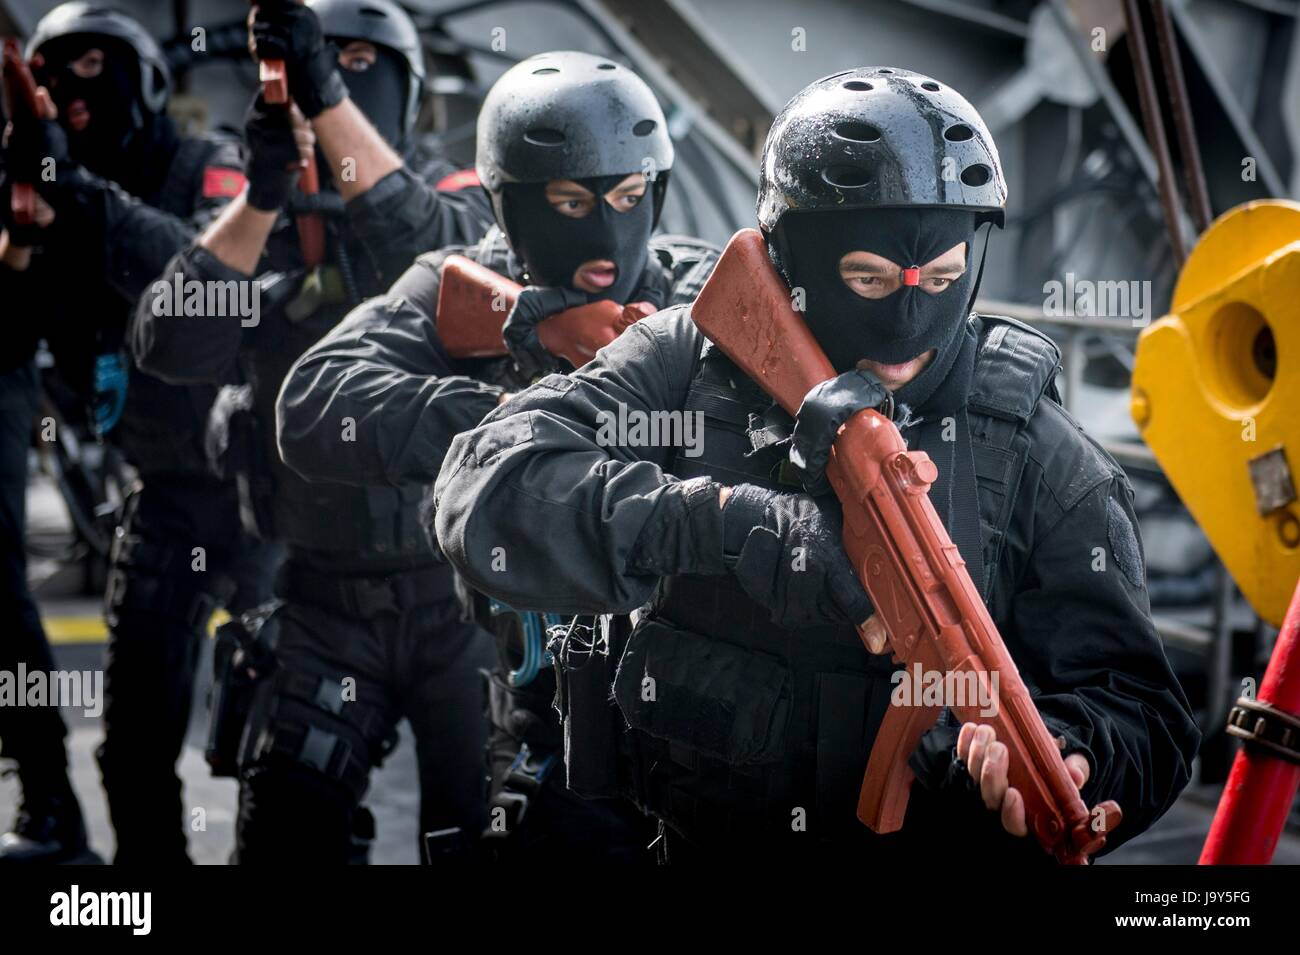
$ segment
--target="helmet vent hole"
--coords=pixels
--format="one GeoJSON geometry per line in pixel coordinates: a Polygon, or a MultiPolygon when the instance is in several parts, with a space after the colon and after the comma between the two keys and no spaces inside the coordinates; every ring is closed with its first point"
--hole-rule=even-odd
{"type": "Polygon", "coordinates": [[[524,135],[525,141],[533,145],[548,147],[554,147],[562,145],[565,141],[565,136],[561,131],[549,128],[536,128],[527,131],[524,135]]]}
{"type": "Polygon", "coordinates": [[[944,138],[951,142],[963,142],[972,139],[974,135],[972,128],[965,124],[958,123],[948,127],[944,132],[944,138]]]}
{"type": "Polygon", "coordinates": [[[850,80],[842,84],[844,88],[851,91],[871,91],[874,87],[869,83],[859,80],[850,80]]]}
{"type": "Polygon", "coordinates": [[[533,75],[544,75],[555,74],[559,72],[559,69],[554,67],[544,67],[532,71],[533,75]]]}
{"type": "Polygon", "coordinates": [[[962,172],[960,178],[965,185],[976,187],[985,185],[992,179],[992,170],[986,164],[976,164],[966,167],[962,172]]]}
{"type": "Polygon", "coordinates": [[[860,143],[870,143],[879,141],[881,137],[881,132],[878,127],[867,123],[852,121],[837,123],[834,129],[834,135],[841,140],[860,143]]]}
{"type": "Polygon", "coordinates": [[[645,119],[635,124],[633,128],[633,133],[639,137],[644,137],[650,135],[656,129],[657,123],[653,120],[649,119],[645,119]]]}
{"type": "Polygon", "coordinates": [[[601,70],[612,70],[616,68],[616,65],[612,63],[602,63],[598,64],[597,68],[601,70]]]}
{"type": "Polygon", "coordinates": [[[825,182],[834,187],[841,189],[854,189],[863,188],[871,183],[871,175],[869,171],[861,167],[845,165],[837,165],[826,168],[822,173],[822,177],[825,182]]]}
{"type": "Polygon", "coordinates": [[[877,73],[882,74],[893,74],[895,70],[888,68],[883,68],[878,70],[877,69],[877,73]]]}
{"type": "Polygon", "coordinates": [[[940,85],[932,81],[928,81],[920,84],[922,89],[932,92],[938,92],[940,89],[940,85]]]}

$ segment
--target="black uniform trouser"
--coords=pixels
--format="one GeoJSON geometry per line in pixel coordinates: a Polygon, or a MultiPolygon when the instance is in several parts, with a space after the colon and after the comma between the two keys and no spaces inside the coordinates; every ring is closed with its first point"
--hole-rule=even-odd
{"type": "MultiPolygon", "coordinates": [[[[21,662],[29,672],[54,670],[54,663],[36,605],[28,588],[24,537],[27,464],[33,418],[38,404],[38,382],[34,366],[29,364],[0,375],[0,670],[15,674],[21,662]]],[[[25,785],[32,781],[57,779],[66,772],[65,726],[56,706],[30,707],[0,706],[0,749],[5,757],[17,760],[25,785]]]]}
{"type": "MultiPolygon", "coordinates": [[[[237,830],[238,859],[241,864],[294,863],[346,864],[353,855],[353,823],[373,766],[380,765],[396,743],[396,724],[405,716],[415,737],[421,789],[420,832],[457,827],[468,833],[480,833],[486,822],[486,772],[484,756],[487,728],[479,670],[492,664],[493,652],[488,633],[463,620],[445,568],[438,568],[427,591],[419,583],[429,572],[416,570],[399,590],[428,596],[395,600],[385,587],[401,575],[373,580],[375,594],[389,594],[372,607],[338,606],[333,596],[293,584],[293,567],[286,565],[278,595],[287,601],[278,616],[277,672],[261,684],[245,736],[237,830]]],[[[357,583],[358,578],[334,577],[330,586],[357,583]]]]}
{"type": "Polygon", "coordinates": [[[116,863],[186,863],[186,821],[181,781],[176,772],[191,714],[196,664],[212,612],[222,605],[235,615],[270,600],[277,549],[245,534],[241,527],[237,492],[232,482],[192,475],[148,475],[127,501],[125,516],[114,542],[106,601],[109,636],[104,715],[105,737],[97,754],[117,842],[116,863]]]}

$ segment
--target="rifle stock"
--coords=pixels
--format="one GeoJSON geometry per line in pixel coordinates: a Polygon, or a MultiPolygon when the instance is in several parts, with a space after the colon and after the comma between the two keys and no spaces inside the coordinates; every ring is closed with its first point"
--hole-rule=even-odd
{"type": "MultiPolygon", "coordinates": [[[[449,255],[442,268],[435,322],[439,338],[448,354],[456,358],[500,357],[508,353],[502,337],[504,324],[522,288],[519,284],[463,256],[449,255]]],[[[632,303],[626,306],[607,300],[600,300],[547,317],[538,326],[539,339],[546,350],[569,361],[575,368],[579,368],[594,356],[597,349],[612,341],[633,322],[654,312],[654,308],[646,303],[632,303]]]]}
{"type": "MultiPolygon", "coordinates": [[[[16,39],[6,38],[3,43],[3,80],[7,109],[10,120],[16,125],[24,113],[31,120],[42,119],[42,111],[35,80],[16,39]]],[[[14,181],[11,186],[11,210],[15,224],[30,225],[35,221],[35,202],[36,192],[33,183],[14,181]]]]}
{"type": "MultiPolygon", "coordinates": [[[[886,628],[895,659],[911,668],[918,663],[927,671],[973,675],[992,691],[991,673],[998,675],[993,717],[982,714],[978,702],[950,707],[962,721],[990,724],[1009,751],[1009,782],[1024,798],[1027,825],[1041,846],[1063,863],[1082,864],[1105,844],[1105,833],[1120,821],[1119,807],[1109,800],[1090,812],[1081,799],[1059,752],[927,492],[938,470],[925,452],[908,450],[894,423],[873,410],[862,410],[847,422],[835,442],[826,474],[844,509],[844,548],[886,628]]],[[[701,331],[790,414],[796,414],[807,392],[836,373],[805,323],[791,305],[789,290],[771,265],[762,235],[750,228],[734,236],[692,309],[701,331]]],[[[907,763],[922,735],[933,725],[942,708],[890,706],[878,733],[866,768],[857,817],[876,832],[893,832],[902,825],[913,776],[907,763]]]]}

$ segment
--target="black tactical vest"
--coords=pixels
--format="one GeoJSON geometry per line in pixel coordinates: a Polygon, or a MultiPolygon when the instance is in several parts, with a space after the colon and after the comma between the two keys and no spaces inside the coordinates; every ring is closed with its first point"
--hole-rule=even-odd
{"type": "MultiPolygon", "coordinates": [[[[802,812],[807,830],[832,839],[863,834],[854,810],[871,746],[889,704],[894,666],[889,657],[868,655],[851,626],[783,629],[728,576],[717,577],[678,576],[662,580],[649,610],[628,636],[615,681],[615,698],[629,728],[620,741],[622,788],[638,804],[692,839],[716,843],[732,834],[764,832],[776,839],[792,833],[792,819],[802,812]]],[[[1002,547],[1029,447],[1023,429],[1044,393],[1053,398],[1060,353],[1052,341],[1030,327],[1006,318],[978,317],[979,344],[968,408],[979,505],[985,579],[977,582],[1000,627],[1012,583],[999,572],[1002,547]]],[[[682,479],[705,475],[725,484],[746,483],[798,491],[781,478],[787,446],[766,444],[757,434],[772,401],[715,348],[705,344],[686,402],[686,410],[703,412],[702,454],[692,459],[680,451],[671,473],[682,479]]]]}
{"type": "MultiPolygon", "coordinates": [[[[209,412],[217,391],[214,385],[173,385],[140,371],[132,362],[123,416],[113,435],[113,440],[122,447],[131,462],[143,476],[162,475],[211,479],[203,442],[209,412]]],[[[209,159],[225,140],[214,137],[181,139],[163,182],[153,198],[152,205],[183,220],[194,215],[196,199],[202,194],[202,178],[209,159]]],[[[131,309],[123,303],[122,308],[129,316],[131,309]]]]}

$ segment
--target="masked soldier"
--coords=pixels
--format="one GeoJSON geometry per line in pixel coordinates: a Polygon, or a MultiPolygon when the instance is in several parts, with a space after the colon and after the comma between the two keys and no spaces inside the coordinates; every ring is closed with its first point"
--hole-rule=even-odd
{"type": "MultiPolygon", "coordinates": [[[[1049,859],[1025,834],[1024,801],[1007,783],[1007,750],[988,727],[958,727],[947,713],[911,757],[917,778],[902,831],[878,837],[857,822],[854,809],[867,758],[896,682],[888,656],[867,654],[855,628],[872,609],[841,547],[840,511],[821,474],[833,436],[851,413],[889,399],[907,445],[928,452],[942,475],[929,492],[1088,804],[1116,798],[1125,816],[1109,847],[1149,827],[1185,785],[1199,736],[1151,621],[1129,484],[1119,467],[1064,413],[1055,396],[1058,349],[1029,326],[971,312],[979,278],[972,247],[981,223],[1002,224],[1006,187],[991,135],[969,102],[939,82],[904,70],[861,68],[821,79],[798,94],[775,120],[763,154],[758,215],[771,257],[839,376],[809,393],[794,423],[735,365],[702,338],[685,306],[639,321],[577,374],[540,380],[452,443],[434,492],[437,537],[449,558],[475,586],[512,605],[586,613],[636,613],[634,628],[613,627],[579,654],[566,701],[571,719],[616,720],[607,752],[569,752],[570,763],[615,763],[606,781],[662,820],[669,859],[714,852],[745,856],[992,851],[1049,859]],[[608,440],[603,421],[665,415],[703,418],[702,453],[608,440]],[[491,549],[505,545],[514,559],[494,571],[491,549]],[[1095,573],[1097,546],[1109,557],[1095,573]]],[[[873,652],[887,647],[882,626],[867,625],[873,652]]]]}
{"type": "MultiPolygon", "coordinates": [[[[309,477],[375,486],[432,482],[453,436],[471,427],[541,368],[572,368],[542,349],[537,325],[549,316],[599,300],[652,303],[655,308],[693,300],[716,258],[716,250],[695,240],[651,235],[661,209],[674,154],[664,117],[652,92],[638,76],[602,57],[573,51],[532,56],[506,72],[488,93],[478,119],[477,171],[491,198],[497,225],[476,246],[447,248],[421,256],[388,293],[365,304],[302,357],[287,378],[278,407],[280,448],[287,463],[309,477]],[[525,286],[505,323],[505,338],[513,344],[511,358],[455,358],[439,336],[438,304],[444,261],[454,252],[525,286]],[[339,422],[356,421],[356,441],[340,443],[339,422]]],[[[565,857],[636,857],[652,839],[642,818],[616,803],[586,801],[567,792],[560,767],[561,729],[550,706],[556,687],[550,667],[538,667],[543,655],[543,622],[536,613],[520,616],[479,596],[475,614],[497,637],[501,661],[489,676],[493,821],[488,847],[497,858],[543,855],[562,844],[565,857]]]]}
{"type": "Polygon", "coordinates": [[[349,861],[354,831],[364,838],[366,812],[357,810],[371,773],[397,743],[396,723],[406,716],[415,733],[422,788],[421,818],[427,829],[480,826],[484,813],[482,753],[486,732],[475,673],[491,656],[488,638],[454,613],[450,574],[434,558],[418,518],[419,488],[412,484],[370,489],[309,483],[283,465],[275,448],[274,400],[291,362],[365,297],[382,291],[425,249],[479,239],[490,223],[490,209],[479,190],[460,188],[466,177],[412,149],[425,69],[418,35],[407,14],[388,0],[316,0],[306,5],[263,5],[250,22],[257,56],[284,60],[290,95],[315,137],[323,189],[309,209],[328,213],[327,260],[306,271],[293,221],[279,212],[292,204],[293,166],[299,154],[290,113],[257,98],[248,117],[249,187],[204,234],[161,273],[203,283],[244,283],[260,272],[260,316],[255,325],[232,318],[168,316],[142,298],[132,341],[141,365],[172,381],[247,382],[252,392],[231,418],[254,432],[248,481],[262,534],[284,541],[288,553],[275,590],[285,605],[255,634],[260,644],[274,649],[275,670],[261,673],[238,757],[241,787],[237,833],[239,861],[349,861]]]}
{"type": "MultiPolygon", "coordinates": [[[[17,118],[5,155],[10,175],[39,187],[35,224],[13,223],[7,189],[3,201],[8,248],[0,275],[0,294],[16,314],[49,316],[28,337],[46,337],[63,378],[77,391],[92,397],[95,428],[101,435],[113,430],[142,481],[129,498],[113,549],[105,615],[110,629],[104,721],[106,736],[98,755],[118,844],[117,861],[186,861],[180,782],[174,770],[188,724],[197,647],[214,607],[224,604],[237,612],[266,600],[270,554],[239,531],[235,486],[209,473],[202,440],[214,388],[175,388],[125,365],[119,351],[131,307],[152,278],[244,185],[240,148],[231,138],[183,138],[165,112],[171,80],[160,49],[139,24],[122,14],[87,3],[66,3],[39,21],[26,51],[57,109],[58,121],[17,118]]],[[[82,823],[66,781],[57,711],[50,710],[30,729],[0,727],[6,746],[18,758],[24,798],[16,827],[0,847],[0,857],[59,859],[85,845],[82,823]]]]}

